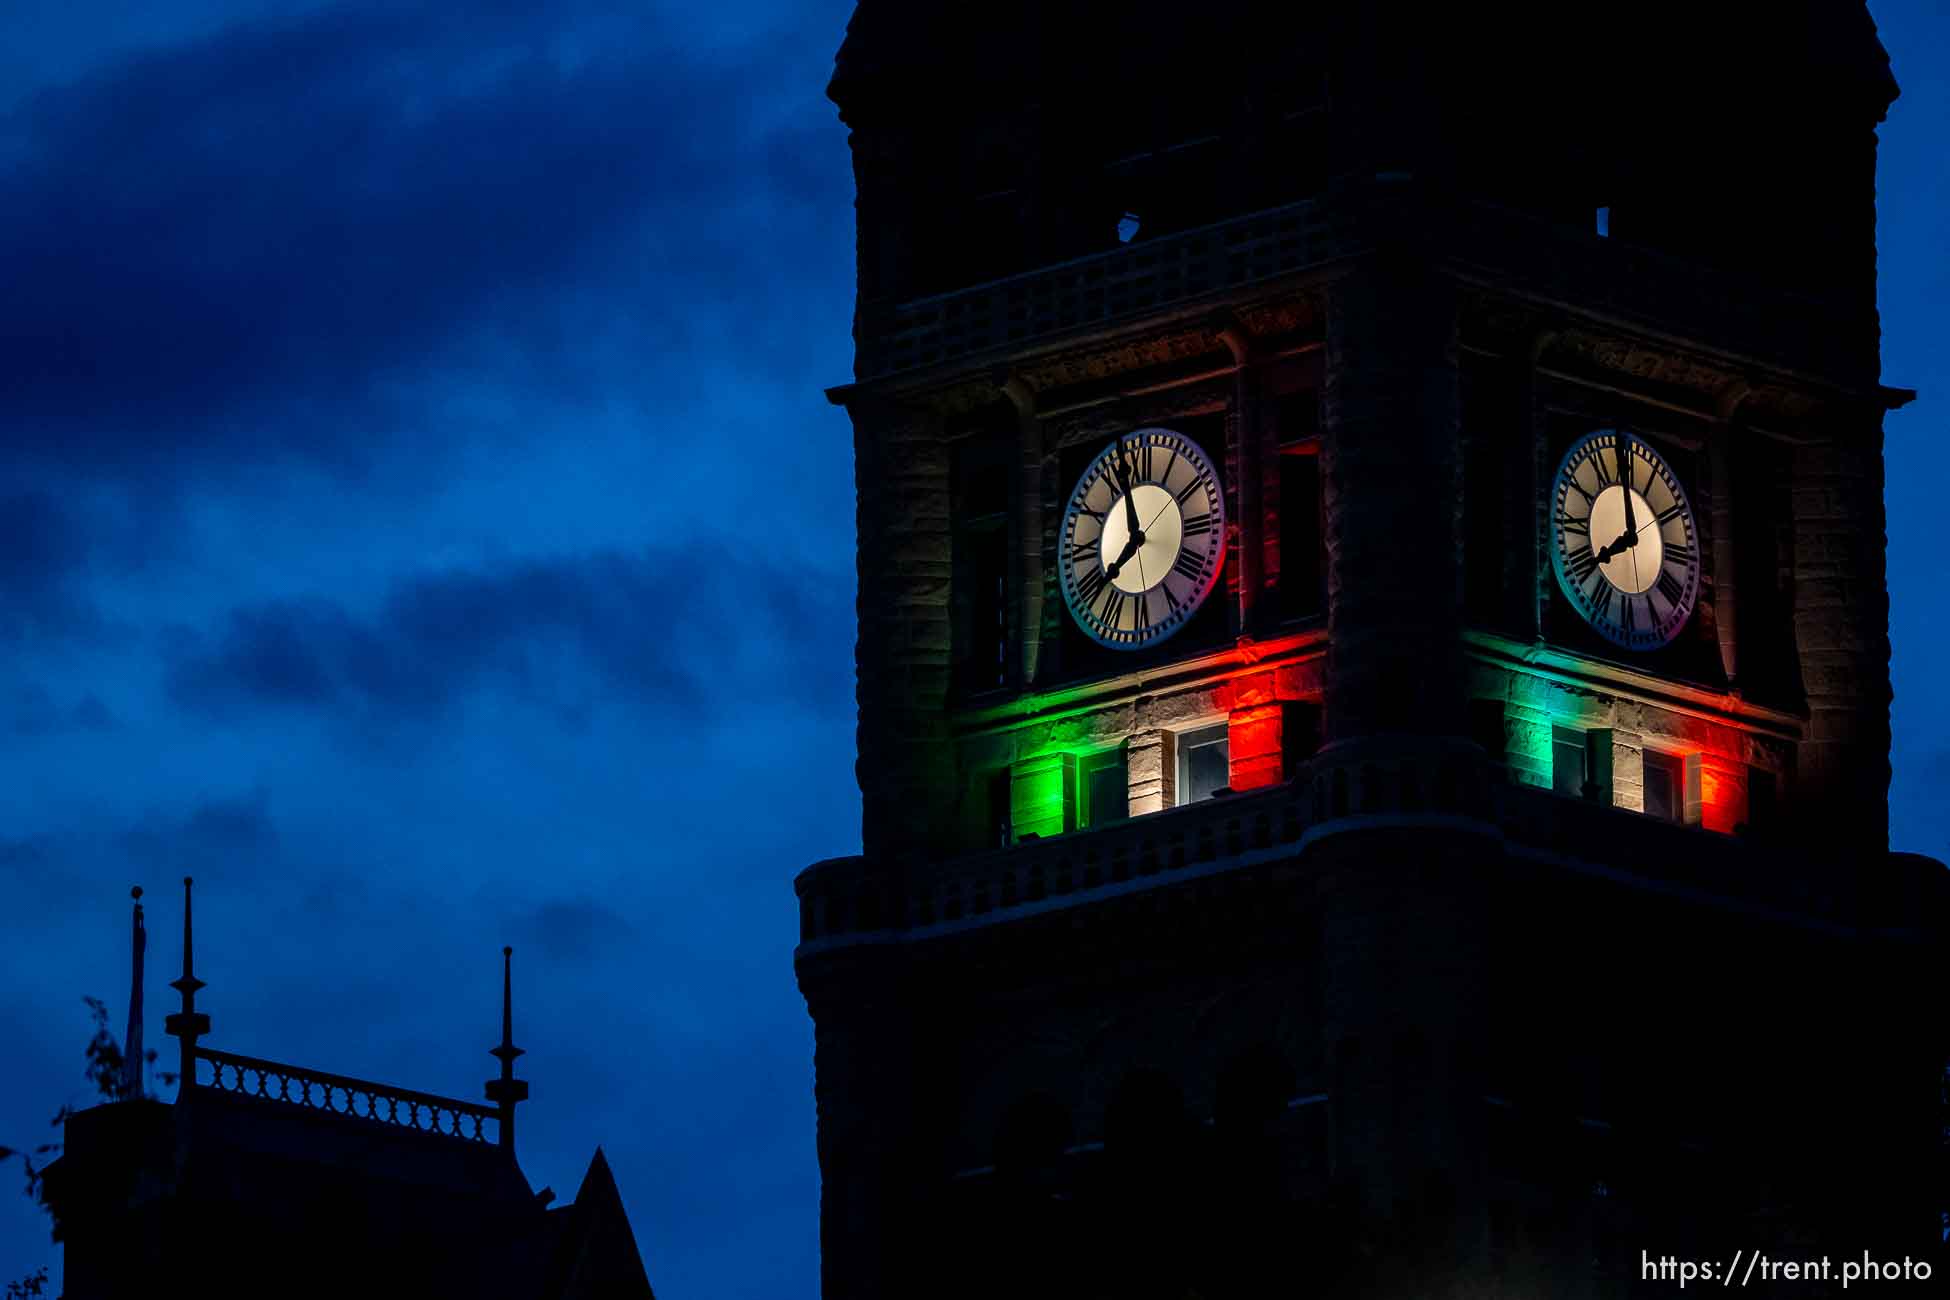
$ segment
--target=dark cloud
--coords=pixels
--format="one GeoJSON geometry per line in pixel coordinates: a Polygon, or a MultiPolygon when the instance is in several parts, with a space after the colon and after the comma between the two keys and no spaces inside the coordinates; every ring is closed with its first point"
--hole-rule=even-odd
{"type": "MultiPolygon", "coordinates": [[[[726,76],[765,86],[750,64],[824,62],[783,33],[725,66],[686,50],[645,13],[578,6],[471,5],[463,22],[446,5],[350,4],[295,18],[235,26],[199,43],[144,54],[32,99],[0,124],[8,203],[0,206],[0,246],[8,249],[8,306],[0,316],[0,380],[18,453],[90,474],[134,469],[171,475],[221,459],[297,453],[356,474],[387,437],[431,438],[428,411],[405,397],[428,367],[465,341],[513,334],[523,365],[584,367],[600,323],[621,313],[655,343],[687,328],[706,284],[720,297],[776,291],[776,276],[740,276],[759,260],[793,272],[774,229],[796,207],[844,194],[846,176],[809,169],[793,139],[808,127],[768,128],[762,99],[716,94],[726,76]],[[740,200],[772,172],[780,183],[761,204],[740,200]],[[608,292],[601,305],[575,302],[577,287],[608,292]],[[574,40],[584,8],[593,34],[574,40]]],[[[784,82],[803,94],[806,69],[784,82]]]]}
{"type": "Polygon", "coordinates": [[[15,640],[28,636],[95,635],[103,629],[103,619],[91,603],[77,591],[75,581],[88,566],[93,543],[89,533],[51,493],[31,490],[0,498],[0,640],[15,640]]]}
{"type": "Polygon", "coordinates": [[[533,908],[519,927],[523,937],[540,948],[545,956],[558,961],[585,961],[595,958],[602,949],[629,939],[632,926],[618,913],[592,899],[580,898],[548,901],[533,908]]]}
{"type": "Polygon", "coordinates": [[[0,838],[0,867],[10,870],[34,867],[46,862],[49,857],[49,841],[45,835],[14,839],[0,838]]]}
{"type": "Polygon", "coordinates": [[[651,708],[709,716],[730,702],[791,692],[817,711],[851,703],[841,674],[825,664],[808,671],[797,665],[791,647],[807,635],[842,644],[850,607],[840,580],[786,581],[781,572],[725,557],[654,548],[634,553],[607,551],[567,561],[537,562],[499,572],[451,571],[398,583],[372,617],[358,617],[333,600],[271,601],[238,608],[213,637],[188,633],[177,647],[167,678],[168,693],[179,705],[209,717],[232,718],[262,709],[295,709],[330,714],[377,726],[435,721],[484,685],[496,686],[574,720],[595,705],[575,674],[563,672],[566,654],[594,673],[606,698],[619,695],[651,708]],[[730,693],[717,684],[735,675],[740,688],[730,693]]]}
{"type": "Polygon", "coordinates": [[[159,867],[172,875],[188,872],[203,872],[215,863],[220,871],[235,863],[248,868],[268,862],[276,855],[280,836],[270,814],[268,793],[261,790],[245,796],[202,801],[183,813],[152,814],[116,835],[115,844],[132,867],[159,867]]]}
{"type": "Polygon", "coordinates": [[[16,688],[11,699],[0,705],[0,731],[22,738],[32,738],[74,731],[105,731],[114,727],[115,720],[100,697],[90,691],[71,704],[60,703],[46,687],[36,683],[29,683],[16,688]]]}

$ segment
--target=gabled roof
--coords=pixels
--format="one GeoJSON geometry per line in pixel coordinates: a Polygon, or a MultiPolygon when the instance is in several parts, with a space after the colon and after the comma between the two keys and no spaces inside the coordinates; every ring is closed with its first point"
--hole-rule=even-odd
{"type": "Polygon", "coordinates": [[[571,1204],[549,1211],[548,1219],[554,1239],[550,1274],[543,1296],[553,1300],[655,1300],[619,1192],[603,1151],[599,1145],[571,1204]]]}

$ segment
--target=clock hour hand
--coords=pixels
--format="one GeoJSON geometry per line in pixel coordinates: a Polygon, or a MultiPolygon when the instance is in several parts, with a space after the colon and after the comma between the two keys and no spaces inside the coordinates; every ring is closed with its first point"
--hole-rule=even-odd
{"type": "Polygon", "coordinates": [[[1625,550],[1636,545],[1637,535],[1628,525],[1627,529],[1610,543],[1596,552],[1595,562],[1601,565],[1625,550]]]}

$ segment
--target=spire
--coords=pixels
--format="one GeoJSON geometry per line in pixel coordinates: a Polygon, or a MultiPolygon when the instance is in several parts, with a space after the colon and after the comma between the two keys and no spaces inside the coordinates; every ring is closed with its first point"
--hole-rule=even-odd
{"type": "Polygon", "coordinates": [[[528,1097],[528,1084],[513,1077],[513,1062],[525,1053],[512,1042],[511,947],[504,947],[503,996],[503,1037],[500,1044],[489,1052],[501,1062],[501,1076],[486,1083],[486,1097],[498,1106],[499,1143],[510,1160],[514,1158],[514,1106],[528,1097]]]}
{"type": "Polygon", "coordinates": [[[133,902],[132,943],[132,981],[124,1049],[121,1091],[124,1099],[139,1098],[143,1092],[143,1019],[144,964],[146,944],[141,886],[134,886],[131,892],[133,902]]]}
{"type": "Polygon", "coordinates": [[[195,1083],[194,1059],[196,1038],[210,1031],[209,1015],[195,1011],[195,993],[206,985],[194,976],[191,895],[192,877],[184,877],[185,903],[183,926],[183,975],[169,985],[181,993],[181,1010],[168,1016],[165,1022],[166,1033],[179,1038],[181,1050],[177,1099],[182,1100],[195,1083]]]}

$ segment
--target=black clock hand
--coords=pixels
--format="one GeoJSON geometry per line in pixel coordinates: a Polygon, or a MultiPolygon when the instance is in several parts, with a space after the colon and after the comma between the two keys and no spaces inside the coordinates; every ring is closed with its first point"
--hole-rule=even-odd
{"type": "Polygon", "coordinates": [[[1142,534],[1134,532],[1130,536],[1118,558],[1108,565],[1105,570],[1107,577],[1114,580],[1123,566],[1140,549],[1143,539],[1142,534]]]}
{"type": "Polygon", "coordinates": [[[1636,535],[1628,532],[1621,534],[1610,543],[1596,552],[1595,563],[1602,565],[1629,547],[1636,544],[1636,535]]]}
{"type": "Polygon", "coordinates": [[[1120,483],[1123,487],[1128,526],[1133,537],[1141,542],[1142,534],[1142,527],[1138,518],[1135,505],[1133,487],[1127,467],[1124,462],[1123,446],[1120,442],[1116,461],[1120,483]]]}
{"type": "Polygon", "coordinates": [[[1625,544],[1635,547],[1638,530],[1634,516],[1632,481],[1628,436],[1621,431],[1617,436],[1617,464],[1624,491],[1625,524],[1623,536],[1632,539],[1625,544]]]}

